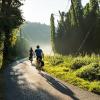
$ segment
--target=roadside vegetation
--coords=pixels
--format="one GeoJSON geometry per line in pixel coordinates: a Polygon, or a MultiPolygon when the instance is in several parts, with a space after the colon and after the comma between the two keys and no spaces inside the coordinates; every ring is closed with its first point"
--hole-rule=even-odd
{"type": "Polygon", "coordinates": [[[2,61],[2,56],[0,54],[0,67],[1,69],[2,61]]]}
{"type": "Polygon", "coordinates": [[[45,59],[45,63],[44,70],[53,76],[58,78],[64,81],[72,84],[79,87],[95,93],[100,94],[100,56],[93,54],[91,56],[87,55],[83,56],[80,55],[75,57],[76,56],[70,56],[72,55],[66,56],[57,55],[55,56],[46,56],[45,59]]]}

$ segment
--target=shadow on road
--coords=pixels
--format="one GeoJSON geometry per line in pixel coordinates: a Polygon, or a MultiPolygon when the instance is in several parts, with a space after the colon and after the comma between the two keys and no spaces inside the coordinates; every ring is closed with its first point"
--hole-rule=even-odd
{"type": "Polygon", "coordinates": [[[47,79],[47,82],[51,85],[56,89],[60,91],[62,93],[69,96],[74,100],[79,100],[76,96],[75,98],[75,94],[71,91],[73,90],[71,90],[66,86],[57,80],[50,76],[46,74],[41,72],[40,75],[47,79]]]}
{"type": "Polygon", "coordinates": [[[6,86],[6,92],[5,90],[6,94],[5,92],[6,98],[6,100],[59,100],[58,97],[55,96],[51,94],[47,91],[42,89],[42,88],[35,86],[37,85],[33,83],[30,84],[26,81],[24,77],[20,79],[17,77],[21,76],[20,77],[24,75],[24,73],[22,72],[20,72],[20,66],[18,69],[14,70],[13,71],[13,67],[9,66],[11,67],[9,67],[5,70],[6,86]],[[18,83],[19,80],[22,81],[24,82],[19,84],[20,83],[18,83]],[[33,86],[33,88],[30,87],[33,86]],[[35,88],[36,87],[36,90],[35,88]]]}

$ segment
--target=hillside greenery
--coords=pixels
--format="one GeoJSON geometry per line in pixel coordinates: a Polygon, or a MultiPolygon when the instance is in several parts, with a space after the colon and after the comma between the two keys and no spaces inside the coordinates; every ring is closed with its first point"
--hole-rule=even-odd
{"type": "Polygon", "coordinates": [[[45,24],[37,23],[27,22],[23,25],[22,26],[21,28],[22,36],[30,42],[30,45],[35,44],[45,44],[43,45],[48,44],[50,44],[50,26],[49,26],[45,24]]]}

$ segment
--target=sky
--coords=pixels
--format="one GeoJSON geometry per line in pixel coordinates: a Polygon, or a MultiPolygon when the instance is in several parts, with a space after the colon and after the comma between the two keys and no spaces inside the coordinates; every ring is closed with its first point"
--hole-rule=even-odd
{"type": "MultiPolygon", "coordinates": [[[[21,7],[23,14],[24,19],[27,21],[34,22],[38,22],[44,24],[50,25],[50,17],[51,13],[54,13],[55,17],[54,15],[55,19],[55,24],[57,24],[57,19],[59,19],[58,13],[59,9],[61,11],[66,11],[64,12],[68,11],[68,10],[70,6],[70,0],[25,0],[23,7],[21,7]]],[[[84,5],[88,2],[90,1],[88,0],[82,0],[82,4],[84,5]]]]}

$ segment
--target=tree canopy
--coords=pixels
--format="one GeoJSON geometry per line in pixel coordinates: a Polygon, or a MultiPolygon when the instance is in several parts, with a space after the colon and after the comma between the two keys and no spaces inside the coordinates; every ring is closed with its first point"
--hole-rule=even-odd
{"type": "Polygon", "coordinates": [[[4,37],[4,42],[3,57],[3,66],[5,66],[5,63],[6,65],[9,58],[11,44],[12,40],[11,42],[11,38],[13,34],[12,30],[13,31],[16,27],[17,28],[22,24],[24,20],[23,21],[22,14],[20,8],[23,4],[20,2],[23,0],[0,0],[0,34],[2,34],[3,32],[5,39],[4,37]]]}
{"type": "Polygon", "coordinates": [[[90,2],[85,5],[85,7],[82,6],[81,0],[71,0],[71,4],[70,8],[68,12],[59,12],[60,20],[59,18],[57,29],[56,35],[54,37],[55,41],[54,42],[56,52],[62,54],[74,54],[82,52],[87,53],[93,53],[91,52],[99,53],[100,49],[99,41],[100,39],[100,13],[99,0],[90,0],[90,2]]]}

